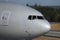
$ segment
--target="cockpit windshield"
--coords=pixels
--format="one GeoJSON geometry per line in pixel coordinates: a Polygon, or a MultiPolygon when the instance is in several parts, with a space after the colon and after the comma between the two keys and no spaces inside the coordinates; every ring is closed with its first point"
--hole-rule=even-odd
{"type": "Polygon", "coordinates": [[[42,19],[43,21],[44,17],[42,16],[31,15],[29,16],[28,17],[29,20],[33,20],[38,19],[38,20],[42,19]]]}

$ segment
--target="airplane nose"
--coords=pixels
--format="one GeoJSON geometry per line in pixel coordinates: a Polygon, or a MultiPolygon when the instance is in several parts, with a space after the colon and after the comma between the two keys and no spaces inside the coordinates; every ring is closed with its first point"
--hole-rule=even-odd
{"type": "MultiPolygon", "coordinates": [[[[38,25],[37,23],[38,27],[37,26],[35,30],[34,31],[34,33],[32,30],[32,34],[33,32],[35,36],[41,35],[47,33],[51,28],[51,26],[49,22],[47,21],[41,21],[38,25]],[[41,24],[40,25],[40,23],[41,23],[41,24]],[[36,31],[36,29],[37,29],[37,30],[36,31]]],[[[35,26],[34,25],[34,27],[35,27],[35,26]]]]}
{"type": "Polygon", "coordinates": [[[49,22],[47,22],[43,25],[45,29],[44,31],[47,32],[51,29],[51,26],[49,22]]]}
{"type": "Polygon", "coordinates": [[[50,24],[46,24],[45,27],[48,32],[51,28],[50,24]]]}

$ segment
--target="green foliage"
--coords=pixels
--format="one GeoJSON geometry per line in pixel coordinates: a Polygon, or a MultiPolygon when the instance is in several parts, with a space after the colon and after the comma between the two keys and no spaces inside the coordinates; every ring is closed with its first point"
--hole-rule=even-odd
{"type": "Polygon", "coordinates": [[[60,9],[53,8],[46,6],[41,6],[36,4],[31,6],[30,4],[29,7],[31,7],[37,10],[43,14],[48,21],[53,22],[60,22],[60,9]],[[59,15],[59,16],[58,17],[58,15],[59,15]]]}

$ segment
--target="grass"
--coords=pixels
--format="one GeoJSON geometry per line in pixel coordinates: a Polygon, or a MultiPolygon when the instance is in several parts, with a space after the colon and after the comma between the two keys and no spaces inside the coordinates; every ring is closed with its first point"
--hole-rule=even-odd
{"type": "Polygon", "coordinates": [[[58,24],[54,23],[56,24],[51,24],[51,30],[56,30],[60,31],[60,24],[58,24]]]}

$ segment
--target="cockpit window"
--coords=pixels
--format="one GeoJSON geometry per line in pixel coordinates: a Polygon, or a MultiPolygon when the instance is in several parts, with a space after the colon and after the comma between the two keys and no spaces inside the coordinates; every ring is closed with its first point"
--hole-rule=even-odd
{"type": "Polygon", "coordinates": [[[45,19],[41,16],[31,15],[27,18],[30,20],[32,20],[39,19],[37,20],[41,19],[45,19]]]}
{"type": "Polygon", "coordinates": [[[27,18],[30,20],[32,20],[32,15],[31,15],[27,18]]]}
{"type": "Polygon", "coordinates": [[[37,16],[37,19],[45,19],[41,16],[37,16]]]}
{"type": "Polygon", "coordinates": [[[32,19],[36,19],[36,16],[33,16],[32,19]]]}

